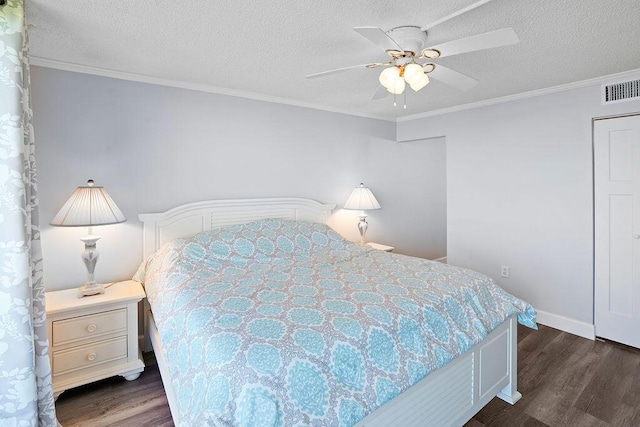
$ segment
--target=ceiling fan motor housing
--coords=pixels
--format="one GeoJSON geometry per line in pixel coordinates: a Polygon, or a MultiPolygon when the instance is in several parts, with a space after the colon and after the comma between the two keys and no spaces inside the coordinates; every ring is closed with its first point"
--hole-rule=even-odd
{"type": "Polygon", "coordinates": [[[411,52],[415,55],[419,55],[423,49],[427,40],[427,32],[420,29],[420,27],[414,26],[399,26],[401,27],[396,27],[388,31],[387,33],[406,53],[411,52]]]}

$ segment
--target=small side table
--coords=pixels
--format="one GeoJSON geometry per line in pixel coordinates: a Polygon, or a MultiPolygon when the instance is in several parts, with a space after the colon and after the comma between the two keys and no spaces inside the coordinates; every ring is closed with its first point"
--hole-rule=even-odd
{"type": "Polygon", "coordinates": [[[139,282],[128,280],[115,283],[106,289],[104,294],[78,298],[75,289],[47,292],[45,296],[48,334],[50,343],[49,354],[52,370],[53,393],[56,398],[65,390],[112,376],[119,375],[130,381],[138,378],[144,369],[144,365],[138,341],[138,303],[146,296],[139,282]]]}
{"type": "Polygon", "coordinates": [[[367,245],[377,250],[379,250],[387,252],[391,252],[396,248],[394,247],[385,245],[372,242],[368,242],[367,245]]]}

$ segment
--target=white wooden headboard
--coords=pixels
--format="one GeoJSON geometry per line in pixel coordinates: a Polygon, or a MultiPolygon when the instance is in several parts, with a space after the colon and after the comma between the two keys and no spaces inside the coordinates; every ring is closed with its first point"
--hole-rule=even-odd
{"type": "Polygon", "coordinates": [[[323,223],[327,222],[335,205],[322,204],[313,200],[297,198],[266,198],[264,199],[239,199],[204,201],[182,205],[162,213],[155,213],[139,214],[139,218],[143,223],[143,255],[145,259],[170,240],[191,235],[223,226],[245,223],[261,219],[272,218],[323,223]]]}

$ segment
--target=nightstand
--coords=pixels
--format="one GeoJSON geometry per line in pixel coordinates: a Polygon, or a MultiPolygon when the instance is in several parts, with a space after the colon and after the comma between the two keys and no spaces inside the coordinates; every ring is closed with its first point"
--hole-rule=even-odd
{"type": "Polygon", "coordinates": [[[377,250],[379,250],[387,252],[392,252],[395,248],[396,247],[389,246],[371,242],[368,242],[367,245],[377,250]]]}
{"type": "Polygon", "coordinates": [[[144,369],[144,365],[138,342],[138,303],[146,296],[140,283],[131,280],[115,283],[106,289],[104,294],[77,298],[75,289],[49,292],[45,293],[48,334],[50,343],[49,352],[52,369],[53,392],[56,398],[67,389],[119,374],[130,381],[138,378],[144,369]]]}

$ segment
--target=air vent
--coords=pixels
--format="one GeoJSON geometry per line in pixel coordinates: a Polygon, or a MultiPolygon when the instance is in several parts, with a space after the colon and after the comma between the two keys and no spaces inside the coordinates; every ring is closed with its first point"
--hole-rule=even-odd
{"type": "Polygon", "coordinates": [[[601,92],[602,94],[602,104],[608,104],[628,101],[636,99],[640,99],[640,79],[608,84],[603,84],[601,92]]]}

